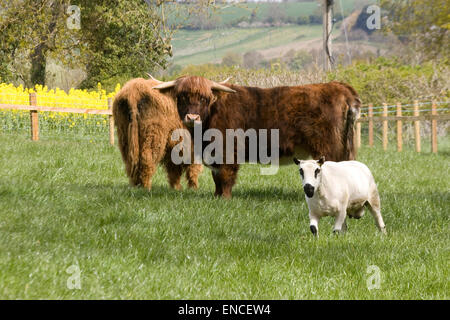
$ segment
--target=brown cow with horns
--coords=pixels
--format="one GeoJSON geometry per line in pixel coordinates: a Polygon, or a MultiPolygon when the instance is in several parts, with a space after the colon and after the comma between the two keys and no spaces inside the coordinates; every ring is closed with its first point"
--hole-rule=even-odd
{"type": "MultiPolygon", "coordinates": [[[[355,148],[353,143],[354,123],[359,114],[361,102],[355,90],[345,83],[335,82],[297,86],[288,86],[268,88],[249,87],[215,82],[198,76],[185,76],[172,81],[162,83],[153,87],[176,99],[179,116],[189,128],[195,121],[202,120],[202,131],[212,128],[217,129],[225,136],[227,129],[279,129],[279,148],[280,164],[291,163],[292,157],[309,155],[316,159],[323,156],[332,161],[355,160],[355,148]],[[289,161],[285,161],[285,157],[289,157],[289,161]]],[[[227,164],[224,160],[223,164],[212,164],[213,177],[216,187],[215,195],[230,198],[232,188],[236,180],[239,164],[227,164]]],[[[249,145],[247,140],[244,147],[249,151],[249,145]]]]}
{"type": "Polygon", "coordinates": [[[178,115],[174,99],[161,94],[158,90],[153,90],[152,87],[162,82],[152,79],[137,78],[128,81],[115,97],[113,108],[113,112],[119,143],[119,147],[128,177],[131,185],[151,189],[152,177],[156,171],[158,164],[162,163],[166,169],[170,186],[175,189],[181,189],[181,175],[185,172],[189,187],[196,189],[198,185],[198,177],[202,170],[202,164],[182,165],[175,165],[171,160],[171,150],[177,143],[170,140],[173,131],[184,127],[178,115]]]}

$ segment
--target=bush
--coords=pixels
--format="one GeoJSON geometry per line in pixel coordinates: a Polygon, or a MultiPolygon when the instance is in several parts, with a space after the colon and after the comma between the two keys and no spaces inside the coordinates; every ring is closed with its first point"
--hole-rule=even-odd
{"type": "Polygon", "coordinates": [[[243,60],[242,55],[234,52],[227,52],[223,58],[222,60],[222,64],[226,66],[240,66],[243,64],[243,60]]]}
{"type": "Polygon", "coordinates": [[[319,15],[310,15],[309,18],[309,22],[312,24],[321,24],[322,22],[322,17],[319,15]]]}
{"type": "MultiPolygon", "coordinates": [[[[251,70],[247,69],[209,64],[200,66],[190,66],[182,70],[180,74],[198,75],[220,82],[231,75],[233,83],[252,86],[269,87],[287,85],[298,85],[336,80],[348,83],[356,89],[364,103],[373,103],[378,105],[384,102],[389,103],[394,103],[398,101],[410,103],[413,99],[428,100],[435,98],[450,97],[450,92],[448,86],[448,80],[450,76],[450,67],[443,62],[430,62],[422,65],[414,66],[401,63],[396,59],[378,58],[370,62],[357,62],[349,66],[338,66],[336,70],[326,74],[322,70],[312,69],[301,69],[301,73],[285,67],[286,63],[281,63],[279,68],[251,70]]],[[[295,57],[297,52],[290,53],[295,57]]],[[[305,52],[300,52],[301,57],[305,52]]]]}
{"type": "Polygon", "coordinates": [[[310,24],[310,18],[307,16],[299,16],[296,21],[297,24],[300,25],[306,25],[310,24]]]}
{"type": "Polygon", "coordinates": [[[449,66],[443,63],[433,62],[429,62],[421,65],[413,66],[400,63],[398,59],[388,59],[381,56],[370,63],[357,63],[347,67],[338,67],[337,70],[327,75],[328,81],[337,80],[346,82],[353,86],[360,95],[364,103],[370,102],[376,104],[380,104],[384,102],[390,103],[394,103],[398,101],[410,103],[412,99],[427,100],[444,96],[449,97],[449,89],[447,84],[450,72],[449,66]]]}
{"type": "Polygon", "coordinates": [[[245,68],[252,69],[259,67],[261,63],[264,59],[264,56],[260,53],[257,51],[253,51],[255,50],[247,52],[246,52],[243,57],[243,65],[245,68]]]}

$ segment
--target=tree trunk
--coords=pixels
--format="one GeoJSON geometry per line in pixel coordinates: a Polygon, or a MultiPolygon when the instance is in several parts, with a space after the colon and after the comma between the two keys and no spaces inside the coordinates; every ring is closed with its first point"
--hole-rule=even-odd
{"type": "Polygon", "coordinates": [[[38,84],[41,85],[45,85],[46,75],[46,58],[44,45],[40,44],[34,48],[33,52],[31,55],[31,83],[33,86],[38,84]]]}
{"type": "Polygon", "coordinates": [[[30,79],[33,86],[38,84],[45,85],[46,75],[46,59],[47,51],[56,49],[52,47],[49,47],[49,43],[52,43],[52,39],[57,35],[54,34],[57,24],[58,20],[64,15],[64,8],[63,1],[53,1],[51,4],[51,12],[52,14],[50,22],[48,26],[48,32],[42,36],[40,44],[34,47],[33,51],[30,56],[31,62],[31,72],[30,79]]]}

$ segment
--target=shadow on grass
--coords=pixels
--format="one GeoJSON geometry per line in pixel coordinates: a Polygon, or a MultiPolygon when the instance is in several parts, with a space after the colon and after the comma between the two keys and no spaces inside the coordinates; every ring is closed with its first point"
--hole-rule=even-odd
{"type": "MultiPolygon", "coordinates": [[[[122,194],[131,195],[136,198],[143,198],[166,197],[170,195],[178,196],[180,192],[183,199],[208,200],[221,199],[214,196],[214,190],[202,189],[201,186],[198,190],[189,189],[185,187],[181,190],[175,190],[166,185],[153,185],[150,191],[143,188],[129,186],[128,184],[115,184],[111,183],[105,184],[94,184],[90,183],[85,185],[80,185],[72,184],[71,187],[83,193],[101,192],[114,193],[118,195],[122,194]]],[[[288,190],[280,187],[260,188],[247,188],[238,186],[233,189],[232,198],[237,199],[273,200],[294,201],[303,200],[303,192],[298,190],[288,190]]]]}

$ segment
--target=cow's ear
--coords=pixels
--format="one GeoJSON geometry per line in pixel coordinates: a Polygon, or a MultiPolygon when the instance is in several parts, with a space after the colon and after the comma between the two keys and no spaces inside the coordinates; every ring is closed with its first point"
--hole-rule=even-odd
{"type": "Polygon", "coordinates": [[[301,162],[302,161],[296,158],[293,158],[294,163],[297,165],[299,165],[301,162]]]}
{"type": "Polygon", "coordinates": [[[321,167],[324,163],[325,161],[325,156],[321,156],[317,162],[321,167]]]}
{"type": "Polygon", "coordinates": [[[210,100],[209,106],[210,106],[216,102],[217,100],[217,98],[215,94],[213,94],[210,100]]]}

